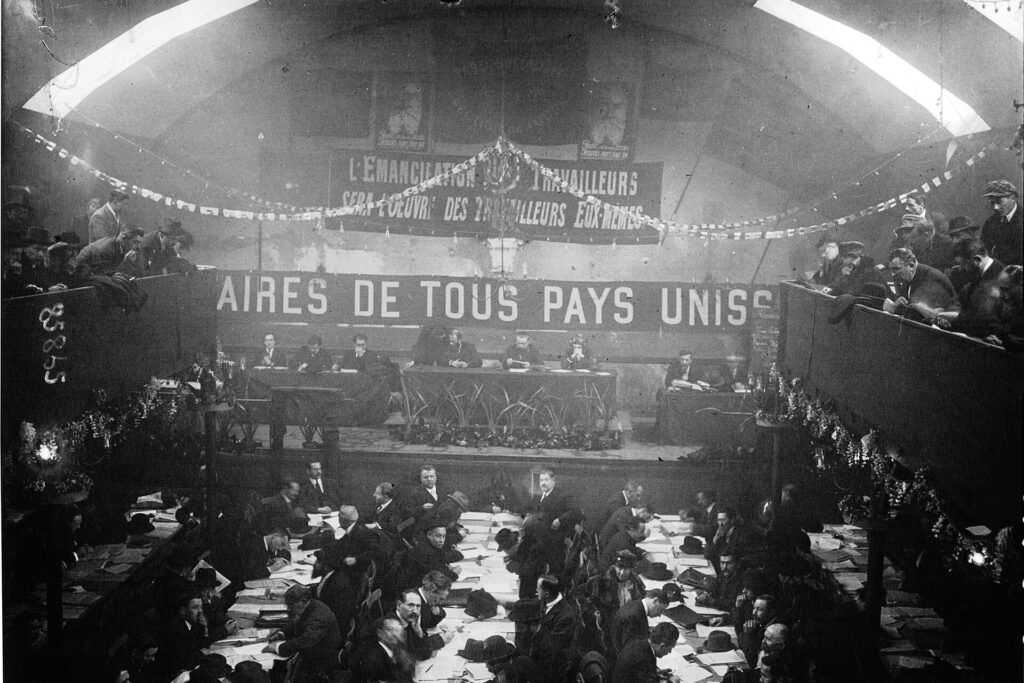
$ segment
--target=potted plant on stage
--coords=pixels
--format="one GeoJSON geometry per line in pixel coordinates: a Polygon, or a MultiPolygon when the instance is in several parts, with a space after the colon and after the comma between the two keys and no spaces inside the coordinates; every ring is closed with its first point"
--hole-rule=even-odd
{"type": "Polygon", "coordinates": [[[16,487],[15,496],[21,505],[28,507],[47,505],[66,505],[80,502],[86,498],[93,485],[92,479],[80,470],[64,435],[56,429],[39,430],[32,423],[22,422],[18,441],[13,451],[4,457],[4,478],[16,487]]]}

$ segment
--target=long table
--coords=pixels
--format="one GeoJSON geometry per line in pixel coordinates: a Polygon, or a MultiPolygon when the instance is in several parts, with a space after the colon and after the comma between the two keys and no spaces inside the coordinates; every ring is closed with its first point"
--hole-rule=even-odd
{"type": "Polygon", "coordinates": [[[571,426],[602,427],[615,417],[617,406],[617,374],[613,371],[575,371],[556,369],[507,370],[495,368],[460,369],[426,366],[414,366],[403,371],[402,384],[406,405],[406,419],[412,421],[420,417],[441,420],[455,419],[468,425],[547,426],[571,426]]]}
{"type": "MultiPolygon", "coordinates": [[[[491,678],[484,664],[470,662],[458,654],[470,638],[481,641],[492,635],[502,635],[511,642],[515,636],[515,625],[508,620],[503,605],[518,599],[518,576],[507,571],[502,554],[498,551],[495,536],[501,528],[519,528],[522,520],[510,514],[469,513],[463,515],[461,522],[467,533],[459,548],[466,558],[457,564],[461,567],[459,580],[453,584],[453,589],[485,589],[499,601],[498,614],[482,621],[468,616],[457,600],[446,603],[447,618],[433,633],[443,628],[453,635],[452,640],[427,660],[417,663],[414,680],[420,682],[460,680],[487,680],[491,678]]],[[[279,657],[261,651],[271,630],[250,628],[261,608],[284,605],[283,592],[292,583],[313,584],[309,552],[300,550],[295,540],[292,546],[292,564],[243,592],[228,613],[245,630],[211,647],[210,651],[224,655],[232,665],[243,659],[253,659],[269,670],[279,657]]],[[[700,654],[700,649],[710,628],[700,624],[687,628],[680,626],[680,639],[673,651],[659,662],[659,667],[671,669],[683,681],[720,681],[729,665],[713,663],[730,659],[737,668],[747,668],[740,653],[700,654]]],[[[703,556],[684,556],[677,550],[693,527],[670,515],[655,519],[650,525],[653,533],[641,546],[652,561],[664,562],[676,575],[687,567],[710,575],[715,573],[703,556]]],[[[695,590],[683,593],[686,606],[709,619],[723,612],[698,606],[695,590]]],[[[661,588],[667,581],[643,580],[648,589],[661,588]]],[[[663,616],[650,620],[651,626],[671,619],[663,616]]]]}
{"type": "Polygon", "coordinates": [[[268,401],[266,415],[253,414],[253,422],[265,420],[277,431],[283,432],[285,425],[308,425],[325,429],[341,426],[378,425],[384,422],[389,394],[386,378],[370,373],[359,373],[348,371],[307,374],[284,368],[251,368],[236,374],[236,395],[250,407],[258,403],[252,399],[268,401]]]}
{"type": "Polygon", "coordinates": [[[751,418],[756,409],[752,398],[747,393],[717,392],[701,392],[684,390],[664,391],[659,400],[656,426],[659,441],[664,444],[675,445],[696,445],[715,444],[753,446],[756,440],[751,418]]]}

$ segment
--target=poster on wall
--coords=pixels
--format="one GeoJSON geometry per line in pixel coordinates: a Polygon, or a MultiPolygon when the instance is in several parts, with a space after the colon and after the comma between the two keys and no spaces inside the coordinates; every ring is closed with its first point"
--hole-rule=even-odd
{"type": "Polygon", "coordinates": [[[376,88],[375,144],[378,149],[425,152],[429,144],[432,99],[431,86],[428,75],[420,74],[382,73],[377,75],[376,88]]]}
{"type": "Polygon", "coordinates": [[[623,161],[631,160],[636,136],[636,108],[635,85],[623,82],[610,81],[606,82],[590,82],[585,89],[585,106],[578,153],[581,160],[623,161]]]}
{"type": "Polygon", "coordinates": [[[269,272],[221,271],[217,307],[218,322],[257,325],[273,323],[300,323],[332,325],[413,326],[435,321],[466,326],[540,330],[581,330],[612,332],[662,331],[700,333],[749,333],[759,310],[775,307],[777,288],[761,285],[678,283],[629,281],[607,282],[580,282],[537,280],[506,282],[491,279],[446,277],[333,275],[305,272],[269,272]]]}

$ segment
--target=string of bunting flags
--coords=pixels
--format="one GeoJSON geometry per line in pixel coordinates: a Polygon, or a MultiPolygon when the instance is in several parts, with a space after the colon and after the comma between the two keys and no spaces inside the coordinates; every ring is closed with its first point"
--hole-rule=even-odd
{"type": "MultiPolygon", "coordinates": [[[[274,205],[294,210],[290,212],[240,210],[197,204],[127,182],[98,169],[53,141],[15,121],[19,129],[48,151],[76,166],[81,167],[101,181],[113,187],[171,207],[207,216],[266,221],[315,221],[322,226],[323,219],[365,215],[384,206],[425,192],[468,171],[505,147],[525,163],[564,191],[583,201],[655,229],[662,234],[677,234],[709,240],[752,240],[792,238],[824,231],[845,225],[866,216],[899,207],[906,196],[914,191],[929,192],[973,166],[999,146],[994,142],[981,149],[954,169],[948,170],[915,188],[848,215],[811,225],[781,229],[750,231],[743,228],[781,220],[807,208],[792,209],[782,213],[740,222],[721,224],[683,224],[638,213],[629,208],[609,203],[574,186],[507,139],[501,138],[472,157],[431,178],[372,202],[335,207],[309,207],[302,209],[278,203],[274,205]]],[[[247,192],[243,195],[265,205],[271,205],[269,201],[256,199],[247,192]]]]}
{"type": "Polygon", "coordinates": [[[726,224],[682,224],[637,213],[628,208],[611,204],[579,190],[550,169],[541,164],[511,142],[506,141],[509,149],[539,173],[565,191],[588,203],[601,206],[604,210],[614,212],[637,222],[654,228],[661,233],[676,233],[713,240],[740,240],[779,239],[806,235],[835,228],[872,214],[877,213],[900,206],[905,198],[912,192],[919,190],[926,193],[940,186],[984,158],[997,147],[997,143],[991,143],[967,159],[959,166],[934,177],[921,185],[899,195],[845,216],[813,225],[775,230],[753,231],[736,230],[761,223],[779,220],[800,210],[791,210],[781,214],[748,221],[726,224]]]}

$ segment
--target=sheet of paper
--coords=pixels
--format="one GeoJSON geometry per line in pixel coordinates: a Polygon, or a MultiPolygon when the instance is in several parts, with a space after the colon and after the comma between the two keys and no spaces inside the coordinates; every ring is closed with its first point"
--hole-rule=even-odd
{"type": "Polygon", "coordinates": [[[521,525],[524,519],[519,515],[508,513],[498,513],[493,515],[492,522],[499,525],[512,524],[521,525]]]}
{"type": "Polygon", "coordinates": [[[678,678],[681,683],[695,683],[706,679],[714,675],[711,671],[701,666],[690,664],[674,669],[673,672],[678,678]]]}
{"type": "Polygon", "coordinates": [[[738,664],[746,661],[741,651],[734,650],[730,651],[717,653],[706,653],[695,656],[699,662],[706,665],[721,665],[738,664]]]}
{"type": "Polygon", "coordinates": [[[696,627],[698,637],[706,639],[711,631],[723,631],[729,634],[730,638],[734,640],[737,638],[734,626],[719,626],[715,627],[702,624],[697,624],[696,627]]]}
{"type": "Polygon", "coordinates": [[[485,522],[489,525],[492,521],[492,513],[468,511],[461,514],[460,521],[464,524],[468,521],[481,521],[485,522]]]}
{"type": "Polygon", "coordinates": [[[991,535],[991,529],[984,525],[977,525],[975,526],[971,526],[966,528],[967,531],[973,535],[981,537],[991,535]]]}
{"type": "Polygon", "coordinates": [[[265,605],[249,603],[243,603],[236,602],[226,611],[229,617],[256,619],[259,615],[261,610],[265,605]]]}
{"type": "Polygon", "coordinates": [[[336,530],[340,528],[340,521],[337,516],[326,516],[323,520],[326,525],[331,528],[336,530]]]}
{"type": "Polygon", "coordinates": [[[114,564],[104,567],[104,571],[117,575],[132,571],[133,567],[133,564],[123,563],[114,564]]]}
{"type": "Polygon", "coordinates": [[[823,535],[814,535],[811,539],[812,548],[815,548],[823,550],[837,550],[842,547],[842,542],[838,539],[823,535]]]}
{"type": "Polygon", "coordinates": [[[155,492],[150,494],[140,496],[135,500],[135,505],[142,506],[157,504],[161,507],[163,506],[162,492],[155,492]]]}
{"type": "Polygon", "coordinates": [[[459,544],[458,549],[463,555],[464,560],[475,560],[483,558],[491,554],[490,552],[478,543],[459,544]]]}
{"type": "Polygon", "coordinates": [[[674,559],[677,566],[681,566],[704,567],[709,566],[708,562],[703,556],[689,555],[682,555],[674,559]]]}
{"type": "MultiPolygon", "coordinates": [[[[674,649],[670,652],[657,660],[657,667],[660,669],[666,669],[674,671],[685,667],[690,664],[682,653],[674,649]]],[[[692,647],[690,652],[693,652],[692,647]]]]}
{"type": "Polygon", "coordinates": [[[718,665],[710,667],[712,671],[715,675],[723,678],[728,671],[729,667],[728,665],[718,665]]]}
{"type": "Polygon", "coordinates": [[[833,572],[851,570],[855,570],[856,567],[851,560],[847,559],[839,562],[824,562],[823,565],[826,569],[833,572]]]}
{"type": "Polygon", "coordinates": [[[472,577],[483,577],[487,572],[483,567],[473,562],[458,562],[451,565],[454,568],[459,566],[459,581],[464,581],[472,577]]]}
{"type": "Polygon", "coordinates": [[[276,590],[285,590],[289,587],[288,583],[280,579],[274,578],[265,578],[246,581],[244,582],[246,587],[250,589],[264,589],[268,588],[276,590]]]}

